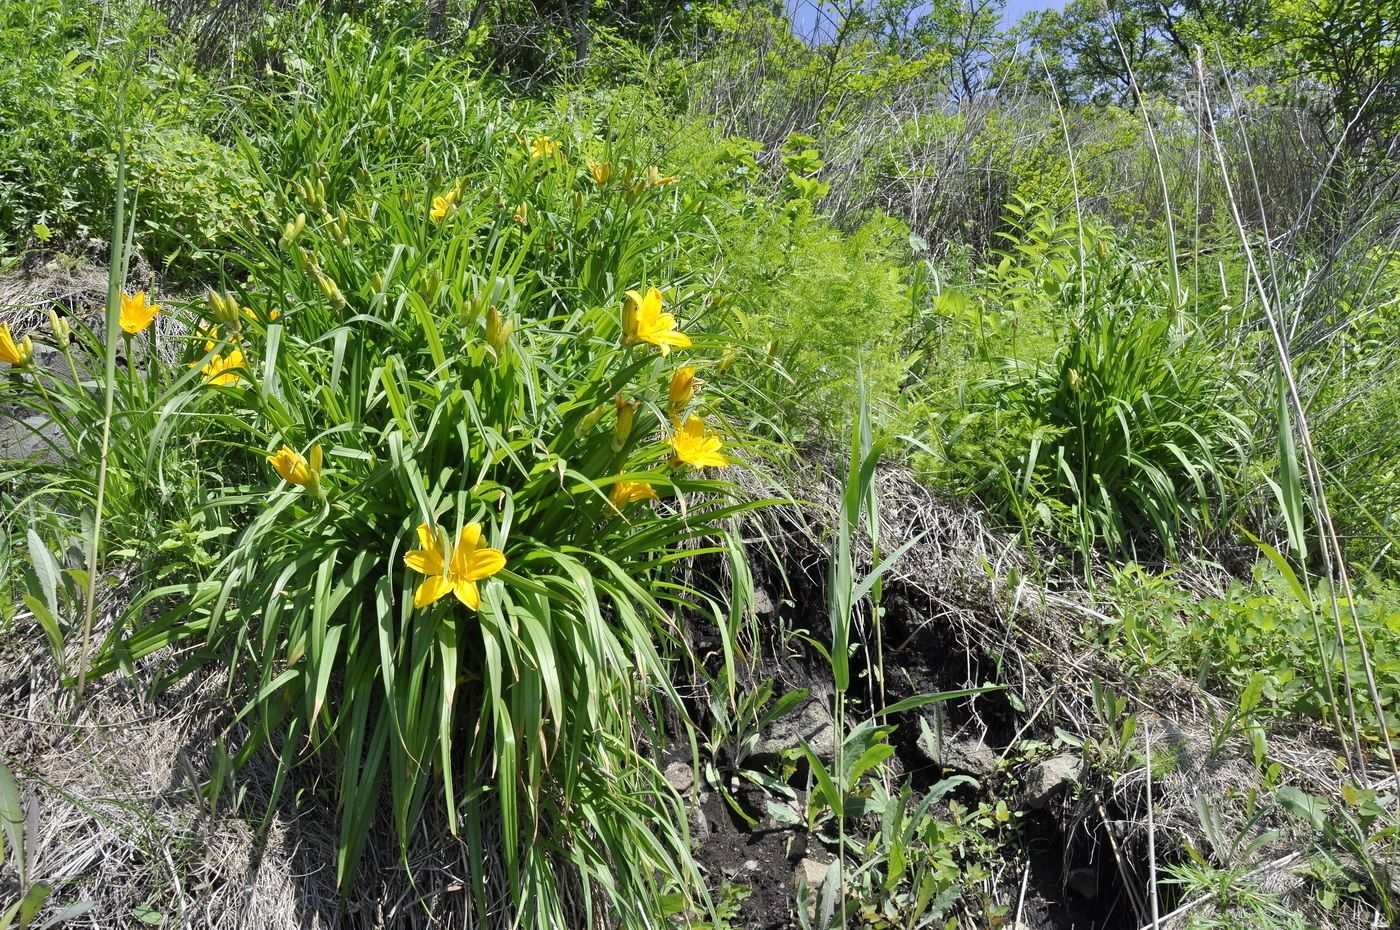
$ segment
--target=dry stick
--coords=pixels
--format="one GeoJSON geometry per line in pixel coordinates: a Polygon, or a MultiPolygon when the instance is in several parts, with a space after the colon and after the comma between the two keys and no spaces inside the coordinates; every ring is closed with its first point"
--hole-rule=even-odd
{"type": "MultiPolygon", "coordinates": [[[[1084,241],[1084,224],[1081,197],[1077,174],[1077,164],[1065,114],[1058,93],[1043,55],[1037,50],[1055,105],[1065,142],[1075,200],[1076,233],[1079,252],[1078,263],[1080,284],[1079,295],[1079,311],[1081,320],[1086,312],[1087,292],[1086,267],[1086,249],[1084,241]]],[[[1091,572],[1086,527],[1085,506],[1081,489],[1079,510],[1076,516],[1079,524],[1085,576],[1091,582],[1091,572]]],[[[1088,475],[1080,475],[1080,489],[1088,487],[1088,475]]]]}
{"type": "MultiPolygon", "coordinates": [[[[1161,188],[1169,254],[1169,264],[1173,293],[1173,314],[1178,325],[1184,329],[1184,322],[1181,317],[1181,310],[1184,304],[1179,275],[1179,263],[1169,187],[1160,150],[1150,116],[1133,68],[1119,36],[1112,16],[1108,14],[1107,19],[1114,40],[1127,71],[1134,96],[1137,100],[1150,145],[1161,188]]],[[[1110,13],[1105,3],[1104,14],[1110,13]]]]}
{"type": "MultiPolygon", "coordinates": [[[[1341,583],[1348,602],[1367,684],[1392,774],[1400,778],[1400,770],[1385,720],[1384,707],[1380,700],[1369,653],[1356,611],[1348,572],[1332,521],[1316,453],[1292,368],[1288,345],[1270,301],[1230,183],[1222,149],[1208,100],[1203,97],[1212,141],[1222,173],[1222,179],[1247,262],[1279,360],[1280,370],[1284,377],[1308,469],[1309,483],[1314,495],[1325,566],[1341,583]]],[[[1365,747],[1359,731],[1338,600],[1334,590],[1329,597],[1343,665],[1343,676],[1350,704],[1352,728],[1357,750],[1356,768],[1364,780],[1366,776],[1365,747]]],[[[1204,87],[1203,67],[1199,47],[1197,60],[1198,78],[1204,87]]]]}
{"type": "MultiPolygon", "coordinates": [[[[1243,131],[1241,111],[1237,94],[1217,50],[1217,57],[1221,65],[1221,75],[1230,94],[1231,105],[1237,120],[1241,120],[1241,137],[1245,148],[1246,160],[1254,188],[1257,206],[1263,225],[1265,246],[1275,297],[1279,296],[1274,247],[1268,228],[1264,203],[1248,142],[1248,133],[1243,131]]],[[[1300,233],[1304,224],[1342,151],[1343,143],[1369,103],[1377,88],[1373,88],[1371,92],[1358,108],[1351,121],[1341,135],[1333,149],[1328,162],[1314,187],[1304,211],[1292,228],[1280,239],[1281,243],[1292,239],[1300,233]]],[[[1336,560],[1341,569],[1343,583],[1348,589],[1348,602],[1353,624],[1362,647],[1362,658],[1370,679],[1370,662],[1361,634],[1359,618],[1355,614],[1355,608],[1345,573],[1345,562],[1330,519],[1330,506],[1323,500],[1327,515],[1327,530],[1332,536],[1336,550],[1336,560]]],[[[1321,659],[1329,697],[1333,704],[1333,712],[1336,713],[1335,695],[1330,672],[1330,660],[1321,642],[1320,628],[1314,610],[1312,616],[1319,655],[1321,659]]],[[[1365,753],[1357,727],[1355,705],[1348,674],[1347,681],[1349,704],[1355,738],[1358,743],[1358,757],[1362,760],[1360,771],[1365,780],[1365,753]]],[[[1338,648],[1342,654],[1344,668],[1348,664],[1335,595],[1330,600],[1334,621],[1338,631],[1338,648]]],[[[1286,328],[1288,339],[1292,339],[1301,320],[1304,303],[1300,298],[1292,319],[1286,328]]],[[[1381,726],[1385,729],[1384,716],[1379,712],[1378,697],[1372,684],[1371,695],[1381,726]]],[[[1309,462],[1309,468],[1318,467],[1318,485],[1322,483],[1321,463],[1309,462]]],[[[1331,557],[1327,549],[1327,542],[1324,538],[1323,545],[1325,563],[1331,563],[1331,557]]],[[[1374,278],[1379,278],[1383,265],[1378,262],[1374,278]]],[[[1307,580],[1307,566],[1303,565],[1304,580],[1307,580]]],[[[1393,752],[1391,758],[1393,772],[1395,762],[1393,752]]],[[[1308,290],[1306,282],[1302,291],[1308,290]]],[[[1347,753],[1349,763],[1351,753],[1347,753]]],[[[1300,430],[1307,428],[1305,423],[1300,430]]]]}
{"type": "Polygon", "coordinates": [[[1030,863],[1028,860],[1024,868],[1018,898],[1016,913],[1013,923],[1013,928],[1018,928],[1022,926],[1021,919],[1027,890],[1030,871],[1030,863]]]}
{"type": "Polygon", "coordinates": [[[1146,781],[1148,862],[1149,875],[1148,894],[1153,930],[1158,930],[1160,923],[1160,911],[1157,884],[1155,829],[1151,737],[1151,728],[1150,724],[1143,729],[1146,781]]]}
{"type": "MultiPolygon", "coordinates": [[[[1324,555],[1328,554],[1329,543],[1335,562],[1338,579],[1342,585],[1367,682],[1369,694],[1375,711],[1393,776],[1400,780],[1400,773],[1374,676],[1374,672],[1356,606],[1343,552],[1331,517],[1330,506],[1325,496],[1319,492],[1318,500],[1319,522],[1326,524],[1323,539],[1324,555]]],[[[1322,469],[1313,452],[1309,429],[1299,410],[1299,431],[1308,452],[1310,470],[1317,469],[1317,487],[1322,488],[1322,469]]],[[[1377,85],[1360,105],[1334,149],[1329,165],[1333,164],[1340,153],[1343,142],[1366,108],[1379,85],[1377,85]]],[[[1335,590],[1329,587],[1329,600],[1336,623],[1340,631],[1340,615],[1335,590]]],[[[1360,772],[1365,781],[1364,747],[1358,742],[1358,756],[1361,761],[1360,772]]],[[[1326,177],[1325,173],[1309,200],[1308,209],[1310,210],[1326,177]]],[[[1345,665],[1346,657],[1344,637],[1339,636],[1339,646],[1345,665]]],[[[1226,82],[1235,103],[1235,94],[1227,74],[1226,82]]]]}
{"type": "Polygon", "coordinates": [[[1077,239],[1079,249],[1080,309],[1082,314],[1087,298],[1087,285],[1085,264],[1086,258],[1086,250],[1084,242],[1082,204],[1077,175],[1077,165],[1065,115],[1058,92],[1043,55],[1037,47],[1037,55],[1045,72],[1055,105],[1065,142],[1075,202],[1077,239]]]}

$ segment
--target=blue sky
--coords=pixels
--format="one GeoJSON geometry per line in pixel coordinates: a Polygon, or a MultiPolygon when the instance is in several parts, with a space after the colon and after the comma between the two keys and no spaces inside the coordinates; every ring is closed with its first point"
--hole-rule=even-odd
{"type": "Polygon", "coordinates": [[[1028,11],[1056,8],[1063,6],[1062,0],[1008,0],[1005,18],[1009,21],[1013,21],[1028,11]]]}
{"type": "MultiPolygon", "coordinates": [[[[797,33],[804,36],[811,35],[812,27],[818,16],[818,10],[813,0],[787,0],[789,8],[793,13],[794,26],[797,33]]],[[[1026,12],[1061,7],[1066,0],[1007,0],[1004,21],[1008,23],[1013,22],[1026,12]]]]}

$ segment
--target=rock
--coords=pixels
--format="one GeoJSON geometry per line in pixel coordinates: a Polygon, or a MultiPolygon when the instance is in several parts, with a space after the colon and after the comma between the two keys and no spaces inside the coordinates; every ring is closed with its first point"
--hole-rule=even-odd
{"type": "Polygon", "coordinates": [[[748,859],[743,864],[743,869],[746,871],[757,871],[759,868],[759,864],[757,860],[753,859],[748,859]]]}
{"type": "Polygon", "coordinates": [[[765,587],[755,586],[753,591],[752,608],[755,614],[763,616],[771,615],[775,613],[775,607],[773,599],[765,587]]]}
{"type": "Polygon", "coordinates": [[[1063,788],[1079,781],[1081,766],[1080,758],[1069,754],[1063,754],[1038,764],[1031,769],[1026,780],[1026,805],[1032,809],[1039,810],[1045,808],[1063,788]]]}
{"type": "Polygon", "coordinates": [[[821,886],[830,870],[831,864],[803,857],[794,869],[794,887],[804,882],[811,893],[815,893],[821,886]]]}
{"type": "Polygon", "coordinates": [[[829,760],[834,756],[835,742],[834,725],[831,711],[823,700],[809,699],[801,707],[775,722],[768,733],[761,738],[753,753],[757,761],[776,760],[785,750],[796,749],[805,741],[820,759],[829,760]]]}
{"type": "Polygon", "coordinates": [[[935,745],[934,730],[924,726],[917,742],[917,747],[927,760],[948,770],[973,776],[980,779],[993,775],[998,768],[999,754],[980,739],[976,738],[960,739],[945,739],[941,748],[935,745]]]}
{"type": "Polygon", "coordinates": [[[681,794],[686,794],[692,789],[695,783],[694,773],[690,765],[681,761],[674,761],[663,770],[663,777],[674,790],[681,794]]]}
{"type": "Polygon", "coordinates": [[[713,798],[712,792],[700,791],[697,803],[691,803],[688,797],[684,798],[692,841],[698,844],[708,838],[714,830],[705,809],[713,798]]]}
{"type": "Polygon", "coordinates": [[[790,862],[796,863],[805,858],[809,844],[808,834],[801,831],[793,831],[785,843],[785,855],[790,862]]]}
{"type": "Polygon", "coordinates": [[[16,460],[25,460],[31,457],[50,462],[58,461],[54,446],[62,448],[65,442],[61,430],[42,414],[27,412],[15,414],[0,410],[0,457],[16,460]]]}
{"type": "Polygon", "coordinates": [[[1070,870],[1066,878],[1066,887],[1072,892],[1090,901],[1095,900],[1098,896],[1098,879],[1096,870],[1085,867],[1078,867],[1070,870]]]}

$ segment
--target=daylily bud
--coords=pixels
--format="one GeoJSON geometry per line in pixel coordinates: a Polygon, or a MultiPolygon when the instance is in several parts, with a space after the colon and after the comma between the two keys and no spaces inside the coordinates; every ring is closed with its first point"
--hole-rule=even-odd
{"type": "Polygon", "coordinates": [[[441,271],[437,266],[433,266],[425,275],[420,284],[419,295],[429,305],[435,303],[441,290],[442,276],[441,271]]]}
{"type": "Polygon", "coordinates": [[[716,369],[718,374],[723,375],[735,364],[739,357],[739,353],[735,348],[730,348],[725,353],[718,364],[716,369]]]}
{"type": "Polygon", "coordinates": [[[346,307],[346,299],[336,283],[333,279],[321,272],[317,271],[316,276],[317,282],[333,308],[338,310],[346,307]]]}
{"type": "Polygon", "coordinates": [[[513,221],[523,226],[528,224],[528,205],[524,203],[520,203],[516,208],[512,218],[513,221]]]}
{"type": "Polygon", "coordinates": [[[1070,368],[1067,373],[1067,381],[1072,392],[1078,392],[1081,386],[1082,379],[1077,370],[1070,368]]]}
{"type": "Polygon", "coordinates": [[[677,370],[673,375],[670,383],[668,395],[668,413],[673,417],[678,417],[690,403],[693,398],[696,388],[704,383],[695,378],[696,367],[692,366],[686,366],[677,370]]]}
{"type": "Polygon", "coordinates": [[[62,317],[53,309],[48,309],[51,330],[56,346],[66,349],[70,342],[71,328],[66,319],[62,317]]]}
{"type": "Polygon", "coordinates": [[[322,180],[308,180],[297,185],[297,189],[308,208],[315,212],[323,209],[325,204],[325,186],[322,180]]]}
{"type": "Polygon", "coordinates": [[[494,305],[488,311],[486,321],[486,339],[495,354],[499,357],[513,331],[513,322],[503,319],[494,305]]]}
{"type": "Polygon", "coordinates": [[[590,432],[595,428],[609,408],[608,403],[603,403],[590,410],[582,419],[579,424],[578,431],[581,434],[586,434],[590,432]]]}
{"type": "Polygon", "coordinates": [[[625,296],[622,314],[622,328],[621,345],[625,347],[633,345],[637,342],[639,301],[632,291],[625,296]]]}
{"type": "Polygon", "coordinates": [[[323,462],[323,450],[320,443],[314,443],[310,451],[310,471],[312,479],[309,489],[313,495],[319,498],[322,494],[321,477],[323,462]]]}
{"type": "Polygon", "coordinates": [[[210,289],[207,294],[207,299],[212,312],[215,319],[231,328],[236,328],[241,321],[242,315],[236,298],[232,295],[222,295],[210,289]]]}
{"type": "Polygon", "coordinates": [[[285,251],[290,248],[292,244],[305,228],[307,222],[305,213],[299,213],[295,219],[284,224],[284,231],[279,243],[279,248],[285,251]]]}
{"type": "Polygon", "coordinates": [[[625,445],[632,431],[635,413],[638,402],[626,400],[620,393],[615,400],[616,412],[616,418],[614,426],[612,446],[615,451],[620,451],[625,445]]]}

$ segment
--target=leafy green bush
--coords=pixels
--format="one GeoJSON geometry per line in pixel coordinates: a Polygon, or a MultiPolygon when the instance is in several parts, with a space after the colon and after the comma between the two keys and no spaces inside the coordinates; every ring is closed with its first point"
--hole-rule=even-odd
{"type": "Polygon", "coordinates": [[[505,139],[494,151],[477,152],[473,171],[500,184],[359,184],[319,178],[291,197],[283,242],[245,241],[247,283],[213,301],[214,312],[187,357],[211,382],[180,397],[165,411],[172,423],[220,421],[232,434],[203,453],[226,460],[231,494],[209,505],[243,530],[205,580],[155,589],[138,602],[131,629],[109,643],[100,670],[188,639],[232,660],[236,678],[250,673],[256,728],[240,759],[268,743],[283,747],[285,762],[334,747],[342,825],[339,876],[348,881],[383,794],[405,841],[428,803],[465,830],[477,903],[486,908],[489,857],[500,855],[516,905],[531,925],[559,925],[566,911],[554,869],[571,862],[590,901],[596,894],[628,926],[655,921],[662,881],[693,887],[666,787],[636,747],[637,707],[675,701],[668,664],[654,644],[672,639],[670,610],[696,596],[667,568],[690,540],[713,535],[727,514],[726,487],[685,464],[723,462],[687,446],[693,435],[723,428],[687,398],[690,369],[666,350],[700,361],[724,347],[696,333],[694,351],[643,294],[630,337],[620,287],[654,283],[661,267],[643,260],[657,240],[649,215],[661,211],[659,188],[602,185],[555,141],[505,139]],[[140,610],[174,598],[180,605],[153,622],[139,622],[140,610]]]}
{"type": "Polygon", "coordinates": [[[767,345],[773,367],[746,370],[746,378],[777,405],[792,439],[838,436],[856,401],[857,374],[862,375],[867,393],[884,414],[891,414],[904,373],[903,333],[912,314],[907,282],[910,274],[906,230],[893,220],[877,215],[843,233],[817,210],[823,189],[812,177],[820,157],[798,141],[785,156],[779,197],[773,196],[767,175],[756,160],[757,143],[732,138],[716,145],[712,137],[702,136],[703,148],[686,156],[701,181],[717,195],[706,204],[707,217],[718,233],[713,261],[722,274],[715,286],[724,290],[721,309],[738,332],[767,345]]]}
{"type": "Polygon", "coordinates": [[[137,227],[144,254],[176,282],[189,282],[213,267],[210,254],[232,230],[245,227],[259,209],[260,193],[241,157],[222,140],[230,128],[227,101],[166,30],[162,17],[144,5],[27,0],[0,7],[0,248],[28,240],[104,238],[111,209],[118,132],[126,136],[130,149],[131,188],[139,194],[137,227]]]}

